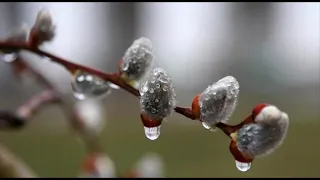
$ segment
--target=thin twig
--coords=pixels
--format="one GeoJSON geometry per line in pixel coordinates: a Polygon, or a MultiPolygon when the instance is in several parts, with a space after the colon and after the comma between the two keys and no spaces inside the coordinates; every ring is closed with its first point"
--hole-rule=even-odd
{"type": "Polygon", "coordinates": [[[44,92],[34,95],[36,96],[31,97],[29,101],[28,101],[18,108],[16,112],[18,116],[23,118],[27,118],[31,117],[47,105],[50,104],[60,102],[59,98],[57,98],[56,93],[52,90],[45,90],[44,92]]]}

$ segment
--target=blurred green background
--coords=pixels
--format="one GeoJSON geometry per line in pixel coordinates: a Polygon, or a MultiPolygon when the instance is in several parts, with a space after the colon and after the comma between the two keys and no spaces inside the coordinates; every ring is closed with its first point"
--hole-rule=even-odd
{"type": "MultiPolygon", "coordinates": [[[[320,157],[319,153],[320,149],[319,142],[319,124],[302,123],[296,122],[304,119],[297,119],[289,112],[291,116],[291,120],[287,137],[282,146],[272,154],[266,157],[256,159],[253,163],[251,169],[247,172],[243,173],[237,170],[235,166],[234,160],[228,149],[229,139],[220,131],[214,133],[206,130],[197,122],[193,122],[184,118],[175,118],[180,115],[175,115],[162,125],[161,137],[153,142],[144,137],[143,128],[138,115],[138,107],[136,113],[128,116],[110,118],[102,135],[102,140],[103,144],[106,148],[106,152],[114,161],[119,172],[124,172],[132,167],[143,154],[149,152],[156,152],[162,155],[164,160],[167,177],[319,177],[318,164],[320,157]],[[186,122],[189,125],[182,125],[174,121],[186,122]]],[[[26,128],[21,131],[15,132],[0,133],[0,140],[30,165],[41,177],[74,177],[79,171],[80,164],[83,159],[85,154],[83,146],[72,133],[68,132],[67,128],[62,129],[54,123],[65,119],[56,114],[60,114],[58,110],[52,109],[48,112],[42,113],[33,120],[26,128]],[[58,111],[54,113],[50,111],[58,111]]],[[[243,98],[241,98],[240,107],[248,111],[241,110],[237,110],[232,122],[234,123],[241,120],[248,112],[252,106],[246,106],[243,98]]],[[[123,115],[126,111],[126,107],[114,107],[122,110],[121,111],[123,115]]],[[[136,102],[138,105],[138,100],[131,100],[136,102]]],[[[313,119],[314,122],[319,119],[313,119]]]]}
{"type": "MultiPolygon", "coordinates": [[[[155,141],[150,141],[144,136],[143,127],[139,117],[139,100],[121,90],[113,92],[102,100],[107,115],[105,118],[106,124],[101,138],[107,154],[113,159],[119,172],[124,172],[132,167],[143,154],[149,152],[156,152],[163,155],[167,177],[320,177],[319,164],[320,159],[319,70],[319,43],[320,3],[269,3],[264,3],[0,3],[0,38],[5,37],[22,22],[32,24],[39,9],[45,7],[51,11],[57,26],[57,36],[53,42],[42,48],[78,63],[92,66],[110,72],[116,70],[116,64],[133,40],[141,36],[149,37],[153,41],[158,65],[166,69],[171,76],[176,87],[177,97],[179,106],[190,106],[193,96],[203,91],[209,85],[227,75],[235,76],[240,84],[240,96],[237,108],[229,123],[237,124],[248,115],[256,104],[263,102],[271,103],[288,113],[290,120],[288,135],[282,146],[269,156],[255,160],[250,170],[244,173],[236,169],[234,160],[228,149],[229,139],[220,131],[213,133],[204,129],[200,123],[189,120],[175,113],[162,127],[161,136],[155,141]]],[[[24,129],[10,132],[0,132],[0,141],[27,163],[42,177],[76,177],[85,154],[84,147],[70,130],[66,119],[58,107],[49,107],[37,114],[24,129]]],[[[31,96],[43,89],[27,77],[27,81],[19,82],[14,78],[8,64],[0,61],[0,109],[13,111],[31,96]]],[[[61,67],[55,64],[43,62],[37,57],[24,53],[29,62],[52,80],[67,98],[74,100],[70,86],[70,75],[61,67]]]]}

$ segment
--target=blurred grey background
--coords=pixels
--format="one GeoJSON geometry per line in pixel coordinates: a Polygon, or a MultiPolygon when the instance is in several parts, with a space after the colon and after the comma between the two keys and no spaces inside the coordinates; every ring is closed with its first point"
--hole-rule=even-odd
{"type": "MultiPolygon", "coordinates": [[[[319,165],[320,157],[319,75],[320,23],[320,3],[140,3],[51,3],[0,3],[0,37],[4,38],[23,23],[32,25],[39,10],[46,7],[52,14],[57,27],[57,35],[53,42],[45,45],[43,49],[75,62],[97,68],[109,72],[116,71],[117,62],[134,40],[142,36],[150,38],[154,45],[158,65],[166,69],[172,77],[176,87],[177,97],[180,106],[190,106],[194,96],[204,90],[207,86],[228,75],[236,77],[240,84],[240,96],[238,106],[230,122],[234,125],[244,119],[255,105],[262,102],[274,104],[290,115],[290,122],[288,135],[282,146],[274,153],[264,158],[256,159],[248,172],[244,173],[237,170],[232,156],[228,150],[229,140],[222,132],[212,133],[204,129],[200,123],[194,122],[175,114],[163,125],[160,139],[150,142],[144,135],[142,124],[139,118],[139,102],[135,97],[121,90],[115,92],[102,100],[107,115],[106,119],[107,123],[102,139],[108,153],[115,162],[119,172],[123,172],[132,166],[143,153],[151,151],[160,153],[165,159],[167,177],[320,177],[319,165]]],[[[80,162],[84,155],[84,148],[69,131],[64,115],[58,108],[53,106],[41,112],[20,132],[0,132],[0,142],[6,145],[43,177],[71,177],[77,174],[80,162]]],[[[13,110],[42,88],[31,80],[21,84],[15,80],[8,64],[0,61],[0,109],[13,110]]],[[[53,63],[39,61],[39,57],[25,53],[30,62],[54,82],[65,95],[73,99],[70,83],[70,76],[64,68],[53,63]]]]}

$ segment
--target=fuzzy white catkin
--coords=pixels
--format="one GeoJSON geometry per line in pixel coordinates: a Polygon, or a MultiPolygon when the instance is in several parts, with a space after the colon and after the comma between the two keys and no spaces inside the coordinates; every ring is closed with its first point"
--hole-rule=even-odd
{"type": "Polygon", "coordinates": [[[172,83],[171,77],[161,68],[155,68],[149,75],[147,79],[141,84],[140,91],[141,98],[140,99],[140,109],[142,113],[146,115],[153,120],[161,120],[171,115],[176,105],[176,95],[174,87],[172,83]]]}
{"type": "Polygon", "coordinates": [[[145,75],[145,73],[149,70],[151,63],[154,58],[154,55],[152,43],[150,39],[143,37],[141,37],[133,42],[133,43],[126,51],[124,55],[122,60],[122,64],[120,70],[125,76],[127,78],[131,80],[138,80],[145,75]]]}
{"type": "Polygon", "coordinates": [[[282,143],[286,136],[289,124],[289,118],[287,114],[278,110],[273,106],[275,108],[268,108],[268,105],[265,110],[262,110],[258,116],[262,113],[264,114],[256,123],[248,124],[244,126],[238,130],[237,142],[237,146],[240,151],[252,157],[260,156],[264,156],[269,154],[276,150],[282,143]],[[280,116],[277,115],[280,114],[280,116]]]}
{"type": "Polygon", "coordinates": [[[53,24],[51,15],[49,11],[45,9],[43,9],[38,12],[35,24],[34,23],[34,27],[37,33],[37,37],[40,43],[40,44],[46,41],[50,41],[54,38],[56,26],[53,24]]]}
{"type": "Polygon", "coordinates": [[[234,111],[236,106],[237,100],[239,93],[239,84],[235,78],[231,76],[227,76],[205,89],[205,90],[200,96],[199,100],[200,114],[200,119],[209,126],[211,126],[219,122],[226,122],[230,117],[234,111]]]}

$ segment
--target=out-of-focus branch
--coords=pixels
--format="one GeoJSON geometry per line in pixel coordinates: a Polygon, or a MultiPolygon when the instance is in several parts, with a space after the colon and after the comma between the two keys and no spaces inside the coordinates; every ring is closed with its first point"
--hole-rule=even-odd
{"type": "MultiPolygon", "coordinates": [[[[61,109],[67,117],[68,120],[71,126],[78,134],[84,143],[88,153],[99,153],[103,151],[102,147],[99,140],[99,137],[92,134],[86,132],[85,124],[83,124],[84,121],[77,111],[73,108],[74,104],[70,104],[53,84],[44,76],[38,71],[28,64],[26,60],[22,56],[17,56],[17,58],[10,64],[16,76],[20,78],[25,73],[29,73],[36,78],[37,82],[47,88],[47,90],[33,96],[27,102],[23,104],[17,109],[15,113],[10,112],[6,111],[0,111],[0,129],[4,129],[22,127],[25,123],[36,115],[36,114],[49,105],[58,104],[61,109]]],[[[8,171],[2,168],[5,167],[0,166],[0,171],[8,171]]],[[[13,167],[17,164],[12,164],[13,167]]]]}
{"type": "Polygon", "coordinates": [[[27,119],[17,116],[16,114],[8,111],[0,111],[0,128],[1,130],[10,129],[17,129],[21,127],[26,123],[27,119]]]}
{"type": "Polygon", "coordinates": [[[1,145],[0,146],[0,178],[36,178],[37,176],[29,167],[18,158],[13,155],[15,154],[12,153],[7,149],[1,145]]]}
{"type": "Polygon", "coordinates": [[[60,102],[59,98],[57,97],[55,92],[52,90],[45,90],[45,91],[35,95],[36,96],[31,97],[29,101],[28,101],[17,109],[16,113],[19,117],[26,118],[26,119],[33,116],[35,114],[47,105],[60,102]]]}

